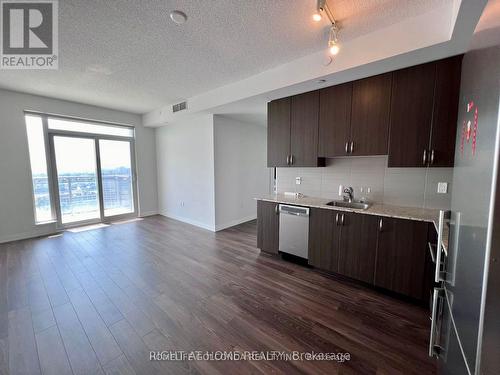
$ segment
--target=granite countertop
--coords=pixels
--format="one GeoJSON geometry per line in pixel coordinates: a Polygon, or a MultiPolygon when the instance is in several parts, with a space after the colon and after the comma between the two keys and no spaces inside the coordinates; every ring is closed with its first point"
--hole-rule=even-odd
{"type": "MultiPolygon", "coordinates": [[[[334,199],[328,199],[308,196],[298,197],[281,194],[273,194],[257,198],[255,199],[285,204],[292,204],[301,206],[328,209],[337,211],[352,212],[380,216],[405,219],[428,222],[433,223],[437,232],[439,218],[439,210],[435,209],[396,206],[379,203],[372,203],[368,209],[356,209],[333,206],[327,206],[326,204],[334,199]]],[[[447,233],[443,234],[443,247],[447,251],[447,233]]],[[[445,232],[448,230],[445,227],[445,232]]]]}

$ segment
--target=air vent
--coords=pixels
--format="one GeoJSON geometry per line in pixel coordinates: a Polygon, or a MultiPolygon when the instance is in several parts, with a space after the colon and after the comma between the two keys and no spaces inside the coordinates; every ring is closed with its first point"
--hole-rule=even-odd
{"type": "Polygon", "coordinates": [[[184,102],[178,103],[173,105],[172,108],[173,113],[175,113],[186,109],[187,107],[187,103],[185,100],[184,102]]]}

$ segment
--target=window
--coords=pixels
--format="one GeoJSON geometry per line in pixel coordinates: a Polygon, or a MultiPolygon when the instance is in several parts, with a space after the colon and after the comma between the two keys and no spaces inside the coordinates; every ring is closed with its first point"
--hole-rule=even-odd
{"type": "Polygon", "coordinates": [[[48,128],[51,130],[57,130],[104,135],[116,136],[125,137],[130,137],[130,138],[134,136],[134,129],[131,127],[110,125],[85,122],[59,118],[52,118],[48,117],[48,128]]]}
{"type": "Polygon", "coordinates": [[[31,169],[35,215],[35,219],[36,223],[41,223],[53,220],[54,218],[51,202],[47,164],[44,130],[41,116],[27,115],[25,117],[31,169]]]}
{"type": "Polygon", "coordinates": [[[136,215],[136,189],[134,177],[135,160],[134,155],[134,128],[130,126],[68,118],[26,111],[25,118],[32,176],[34,211],[36,224],[40,224],[55,221],[61,226],[69,226],[127,216],[136,215]]]}

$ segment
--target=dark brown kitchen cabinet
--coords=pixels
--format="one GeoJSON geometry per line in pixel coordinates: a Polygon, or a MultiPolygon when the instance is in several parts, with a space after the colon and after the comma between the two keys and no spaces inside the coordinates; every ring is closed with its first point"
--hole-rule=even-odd
{"type": "Polygon", "coordinates": [[[348,155],[351,132],[351,111],[352,89],[352,82],[349,83],[333,86],[320,90],[319,121],[319,135],[318,156],[327,158],[331,157],[348,155]]]}
{"type": "Polygon", "coordinates": [[[267,161],[268,167],[287,167],[290,155],[290,107],[291,99],[288,97],[281,99],[275,100],[268,103],[268,110],[267,114],[268,118],[268,125],[267,130],[268,134],[267,145],[267,161]]]}
{"type": "Polygon", "coordinates": [[[352,155],[358,156],[365,155],[385,155],[388,151],[388,130],[390,110],[391,89],[392,73],[387,73],[327,88],[320,90],[319,141],[319,157],[330,157],[352,155]]]}
{"type": "Polygon", "coordinates": [[[436,62],[436,76],[434,100],[432,129],[431,134],[428,163],[432,167],[452,167],[454,163],[455,145],[460,87],[462,54],[448,59],[442,60],[436,62]]]}
{"type": "Polygon", "coordinates": [[[342,212],[339,221],[341,228],[339,251],[339,256],[338,273],[359,280],[369,283],[373,283],[374,276],[377,245],[377,227],[378,219],[376,216],[370,215],[342,212]]]}
{"type": "Polygon", "coordinates": [[[388,152],[388,137],[391,95],[392,73],[387,73],[352,82],[353,83],[351,121],[351,137],[349,147],[349,153],[356,156],[371,155],[386,155],[388,152]]]}
{"type": "Polygon", "coordinates": [[[391,107],[390,136],[388,167],[418,167],[426,165],[426,155],[428,147],[431,128],[435,74],[435,63],[429,63],[400,70],[393,73],[393,81],[391,107]]]}
{"type": "Polygon", "coordinates": [[[290,165],[298,167],[313,167],[318,166],[318,127],[319,105],[319,91],[313,91],[291,97],[291,103],[290,144],[290,165]]]}
{"type": "Polygon", "coordinates": [[[318,158],[318,127],[319,105],[319,91],[313,91],[291,97],[275,100],[268,103],[268,167],[285,167],[289,166],[304,167],[316,167],[324,165],[324,160],[318,158]]]}
{"type": "Polygon", "coordinates": [[[388,167],[400,167],[453,166],[455,144],[456,124],[458,106],[461,64],[462,55],[400,70],[393,73],[390,126],[388,167]]]}
{"type": "Polygon", "coordinates": [[[338,272],[339,239],[340,237],[340,226],[336,225],[336,219],[340,213],[332,210],[312,208],[310,212],[309,223],[309,237],[308,264],[317,268],[333,272],[338,272]]]}
{"type": "Polygon", "coordinates": [[[278,254],[279,244],[279,223],[278,204],[273,202],[259,200],[257,203],[257,247],[266,252],[274,254],[278,254]]]}
{"type": "Polygon", "coordinates": [[[428,283],[426,279],[426,262],[428,231],[429,223],[402,219],[379,217],[379,226],[378,241],[374,285],[421,300],[425,300],[428,296],[426,290],[428,283]]]}

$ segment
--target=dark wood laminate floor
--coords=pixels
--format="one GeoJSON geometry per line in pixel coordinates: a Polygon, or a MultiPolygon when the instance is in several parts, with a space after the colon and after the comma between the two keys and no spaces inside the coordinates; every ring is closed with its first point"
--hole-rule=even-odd
{"type": "Polygon", "coordinates": [[[426,352],[429,322],[427,312],[420,308],[348,282],[327,277],[309,269],[259,254],[256,248],[256,224],[251,222],[215,234],[159,215],[142,220],[79,233],[66,233],[60,237],[29,240],[0,245],[0,374],[181,374],[192,373],[225,374],[267,373],[354,374],[431,374],[436,371],[426,352]],[[343,363],[311,361],[169,362],[149,362],[150,350],[238,350],[322,352],[350,352],[351,360],[343,363]]]}

